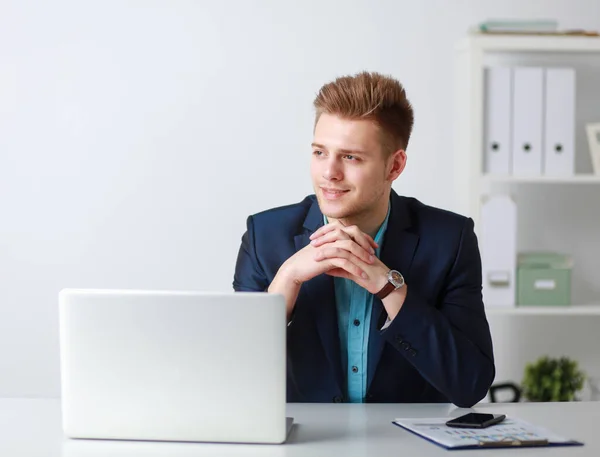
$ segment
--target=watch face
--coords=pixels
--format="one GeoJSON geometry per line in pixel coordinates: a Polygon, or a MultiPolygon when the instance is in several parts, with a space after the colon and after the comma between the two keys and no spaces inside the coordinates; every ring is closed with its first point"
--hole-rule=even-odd
{"type": "Polygon", "coordinates": [[[392,284],[397,288],[398,288],[404,285],[404,279],[402,275],[397,271],[395,270],[391,270],[389,274],[389,279],[392,284]]]}

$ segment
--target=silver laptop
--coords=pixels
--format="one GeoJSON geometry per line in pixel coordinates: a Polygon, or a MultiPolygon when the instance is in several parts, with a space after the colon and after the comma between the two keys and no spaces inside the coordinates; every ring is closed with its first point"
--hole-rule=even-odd
{"type": "Polygon", "coordinates": [[[63,430],[68,437],[77,438],[246,443],[283,443],[293,422],[286,414],[286,330],[284,297],[278,295],[263,293],[212,293],[177,291],[97,290],[64,289],[59,295],[62,410],[63,430]]]}

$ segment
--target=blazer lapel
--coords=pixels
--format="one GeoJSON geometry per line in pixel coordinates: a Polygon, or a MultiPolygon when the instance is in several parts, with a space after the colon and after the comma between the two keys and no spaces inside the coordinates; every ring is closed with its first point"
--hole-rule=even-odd
{"type": "MultiPolygon", "coordinates": [[[[303,284],[301,292],[305,292],[310,300],[309,304],[315,317],[318,333],[326,356],[332,368],[338,386],[342,390],[343,379],[341,361],[341,354],[333,276],[322,274],[303,284]]],[[[310,243],[310,235],[323,225],[323,216],[315,199],[308,213],[304,223],[303,232],[294,237],[296,251],[300,250],[310,243]]]]}
{"type": "MultiPolygon", "coordinates": [[[[411,222],[410,213],[404,200],[392,190],[390,217],[381,250],[380,260],[388,267],[399,271],[405,278],[409,284],[410,269],[419,239],[418,235],[410,231],[411,222]]],[[[387,316],[381,300],[374,296],[370,330],[370,340],[368,357],[367,386],[370,386],[385,344],[385,340],[379,333],[386,320],[387,316]]]]}

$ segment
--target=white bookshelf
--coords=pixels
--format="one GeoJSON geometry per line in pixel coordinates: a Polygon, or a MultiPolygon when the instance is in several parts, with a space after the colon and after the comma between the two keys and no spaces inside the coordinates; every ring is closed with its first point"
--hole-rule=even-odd
{"type": "Polygon", "coordinates": [[[513,184],[523,183],[534,184],[600,184],[600,176],[587,174],[564,177],[554,177],[542,176],[536,177],[490,176],[483,173],[484,97],[484,71],[486,54],[502,52],[507,53],[596,53],[600,56],[600,37],[574,36],[526,36],[474,34],[462,40],[456,47],[455,62],[455,86],[454,141],[456,186],[460,212],[471,216],[475,221],[475,226],[478,226],[482,193],[489,189],[489,185],[494,183],[513,184]]]}
{"type": "MultiPolygon", "coordinates": [[[[455,48],[454,80],[455,84],[454,140],[455,186],[459,212],[474,219],[476,235],[480,236],[479,229],[482,198],[492,189],[531,195],[543,189],[542,195],[549,191],[555,196],[571,192],[596,195],[594,186],[600,185],[600,177],[590,172],[561,177],[541,176],[526,177],[489,175],[483,172],[484,136],[484,66],[499,56],[526,63],[531,57],[551,62],[565,60],[571,62],[576,59],[600,59],[600,38],[576,36],[530,36],[473,34],[460,41],[455,48]]],[[[518,382],[521,378],[525,364],[544,354],[573,356],[580,361],[591,377],[600,380],[600,365],[593,349],[600,343],[600,333],[594,330],[600,317],[600,297],[591,296],[592,300],[563,307],[537,306],[504,307],[486,303],[486,311],[492,332],[497,371],[496,382],[507,380],[518,382]]],[[[583,212],[569,212],[570,217],[585,216],[585,203],[577,201],[572,207],[582,204],[583,212]]],[[[599,243],[591,229],[587,234],[594,239],[582,241],[599,243]]],[[[590,154],[579,149],[575,155],[590,154]]]]}
{"type": "MultiPolygon", "coordinates": [[[[569,176],[531,176],[489,175],[483,171],[484,121],[484,71],[487,53],[569,53],[596,53],[600,58],[600,37],[562,35],[557,36],[482,34],[472,34],[460,41],[456,47],[455,72],[455,109],[454,121],[455,181],[460,212],[473,218],[475,222],[475,230],[478,235],[482,197],[496,185],[508,186],[521,185],[600,185],[600,175],[588,173],[569,176]]],[[[538,312],[556,312],[551,309],[541,308],[538,312]]],[[[600,296],[597,303],[600,307],[600,296]]]]}

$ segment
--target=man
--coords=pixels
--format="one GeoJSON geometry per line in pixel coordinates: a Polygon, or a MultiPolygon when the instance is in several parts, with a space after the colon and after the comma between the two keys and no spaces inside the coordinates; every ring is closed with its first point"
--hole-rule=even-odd
{"type": "Polygon", "coordinates": [[[316,117],[312,147],[311,173],[315,194],[294,205],[272,209],[249,217],[237,261],[233,285],[236,291],[265,291],[284,295],[287,306],[287,398],[289,402],[450,402],[468,408],[485,397],[495,375],[491,337],[482,301],[481,262],[472,219],[425,205],[415,199],[399,196],[391,186],[404,170],[407,159],[406,151],[413,124],[413,110],[399,81],[376,73],[364,73],[340,78],[323,86],[315,99],[316,117]]]}

